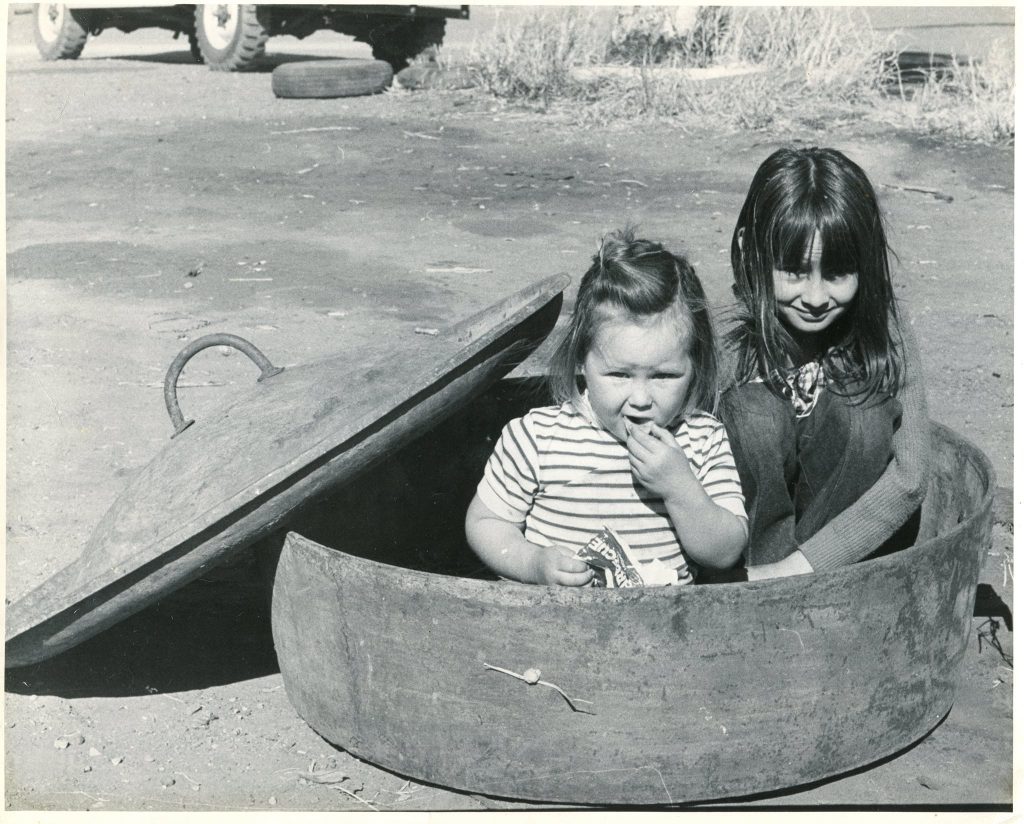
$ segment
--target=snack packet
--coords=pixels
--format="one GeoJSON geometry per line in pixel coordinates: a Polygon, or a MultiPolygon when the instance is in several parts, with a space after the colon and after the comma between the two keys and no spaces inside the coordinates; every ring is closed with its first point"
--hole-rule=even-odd
{"type": "Polygon", "coordinates": [[[677,583],[678,577],[676,570],[657,560],[646,563],[638,562],[628,544],[611,528],[606,526],[575,553],[576,557],[583,560],[601,574],[595,578],[595,585],[610,588],[667,585],[677,583]]]}
{"type": "MultiPolygon", "coordinates": [[[[605,527],[576,552],[576,556],[594,568],[602,576],[605,588],[635,587],[644,585],[643,578],[624,541],[610,527],[605,527]]],[[[599,581],[594,585],[600,585],[599,581]]]]}

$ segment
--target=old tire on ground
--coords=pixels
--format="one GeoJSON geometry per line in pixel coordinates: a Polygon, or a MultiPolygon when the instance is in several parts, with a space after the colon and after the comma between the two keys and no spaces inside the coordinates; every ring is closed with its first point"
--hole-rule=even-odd
{"type": "Polygon", "coordinates": [[[195,11],[195,29],[198,48],[203,61],[213,70],[226,71],[236,71],[251,68],[254,61],[264,53],[266,42],[269,36],[269,27],[267,23],[267,10],[255,4],[197,4],[195,11]]]}
{"type": "Polygon", "coordinates": [[[80,10],[70,10],[65,4],[51,3],[37,3],[34,12],[34,38],[39,53],[45,60],[76,59],[81,54],[87,39],[90,26],[87,12],[80,10]]]}
{"type": "Polygon", "coordinates": [[[969,64],[969,60],[954,54],[906,50],[898,52],[893,52],[881,55],[885,82],[889,87],[922,86],[930,80],[939,81],[953,78],[957,70],[969,64]]]}
{"type": "Polygon", "coordinates": [[[340,59],[333,60],[303,61],[283,64],[274,69],[272,76],[272,88],[275,95],[282,98],[338,98],[374,94],[382,91],[393,81],[392,67],[385,61],[364,59],[340,59]]]}

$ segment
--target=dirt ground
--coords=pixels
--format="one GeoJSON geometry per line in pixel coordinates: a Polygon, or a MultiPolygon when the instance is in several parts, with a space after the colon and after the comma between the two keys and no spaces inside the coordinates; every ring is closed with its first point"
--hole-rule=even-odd
{"type": "MultiPolygon", "coordinates": [[[[278,100],[271,94],[269,69],[288,56],[272,51],[262,71],[232,76],[189,64],[182,44],[134,52],[131,40],[116,58],[88,52],[77,62],[42,64],[29,49],[28,17],[11,17],[6,71],[7,293],[7,599],[15,600],[75,557],[131,473],[148,463],[172,433],[161,394],[164,372],[184,343],[214,330],[241,334],[285,367],[343,351],[359,363],[394,345],[414,344],[416,327],[443,327],[542,276],[561,271],[580,276],[602,232],[634,221],[643,233],[691,256],[716,306],[729,301],[728,241],[746,186],[757,164],[781,143],[831,144],[863,164],[879,189],[899,263],[895,280],[923,346],[932,415],[981,446],[996,468],[1000,489],[960,695],[946,721],[908,752],[842,778],[733,805],[784,807],[883,807],[1005,809],[1012,798],[1013,151],[915,139],[881,126],[825,114],[781,132],[718,134],[703,124],[572,128],[555,118],[511,111],[471,91],[406,93],[327,101],[278,100]]],[[[80,646],[43,664],[5,672],[5,810],[94,810],[459,811],[534,808],[428,786],[362,762],[318,737],[290,707],[275,660],[267,609],[253,565],[245,561],[214,572],[80,646]]],[[[199,417],[254,379],[245,358],[208,352],[188,365],[179,396],[188,416],[199,417]]]]}

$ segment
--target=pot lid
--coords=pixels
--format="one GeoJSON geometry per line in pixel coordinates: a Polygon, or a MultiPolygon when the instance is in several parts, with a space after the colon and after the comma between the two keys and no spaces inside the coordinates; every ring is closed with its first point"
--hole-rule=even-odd
{"type": "Polygon", "coordinates": [[[364,470],[460,408],[527,357],[555,326],[568,276],[558,274],[535,283],[437,335],[416,337],[415,342],[399,347],[360,370],[353,371],[351,359],[339,356],[277,371],[253,346],[234,336],[215,335],[192,342],[176,359],[169,370],[164,390],[176,434],[145,468],[136,473],[95,529],[78,558],[7,608],[6,667],[35,663],[71,647],[192,580],[286,523],[297,509],[364,470]],[[226,343],[239,346],[256,361],[262,371],[257,383],[209,418],[192,422],[181,419],[174,384],[186,360],[203,347],[226,343]]]}

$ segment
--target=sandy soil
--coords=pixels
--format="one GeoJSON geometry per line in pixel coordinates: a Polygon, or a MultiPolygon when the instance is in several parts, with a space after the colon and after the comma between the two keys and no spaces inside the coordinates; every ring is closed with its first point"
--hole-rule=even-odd
{"type": "MultiPolygon", "coordinates": [[[[356,363],[380,351],[382,341],[413,342],[416,327],[443,327],[538,277],[559,271],[580,275],[601,233],[629,221],[692,257],[716,305],[728,301],[727,246],[734,217],[755,167],[778,144],[793,141],[836,145],[862,163],[878,186],[899,260],[896,283],[922,341],[933,417],[976,442],[993,461],[1001,487],[960,698],[940,728],[901,756],[840,779],[747,803],[771,806],[831,805],[1000,806],[1011,799],[1011,694],[1012,623],[1013,323],[1012,302],[1013,150],[924,141],[826,113],[779,133],[716,134],[697,124],[573,129],[555,119],[510,111],[472,92],[391,93],[373,98],[320,101],[275,100],[267,71],[284,57],[272,54],[263,71],[239,76],[213,73],[165,47],[44,65],[27,48],[27,18],[13,19],[7,66],[7,599],[18,598],[76,556],[129,475],[147,463],[171,434],[160,390],[165,369],[186,341],[213,330],[241,333],[285,366],[346,350],[356,363]]],[[[4,726],[6,810],[467,810],[525,807],[427,786],[366,764],[322,740],[291,709],[277,669],[266,605],[253,563],[245,559],[200,579],[66,654],[34,667],[7,671],[4,726]]],[[[208,352],[189,365],[179,394],[191,417],[215,408],[254,378],[245,359],[208,352]]]]}

